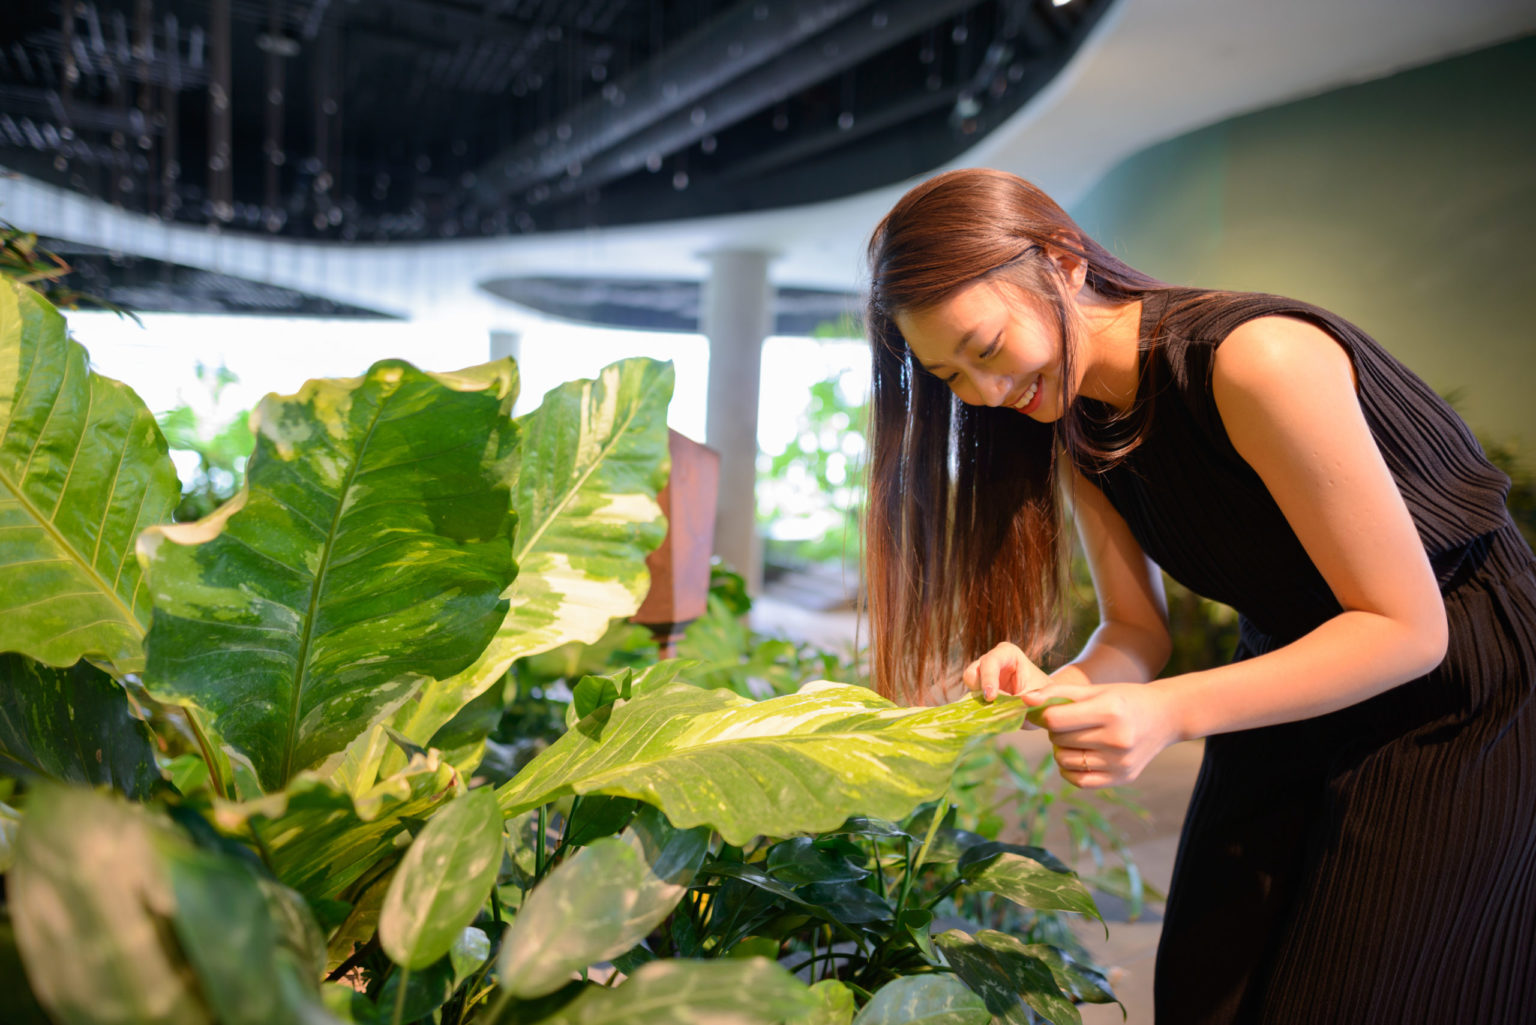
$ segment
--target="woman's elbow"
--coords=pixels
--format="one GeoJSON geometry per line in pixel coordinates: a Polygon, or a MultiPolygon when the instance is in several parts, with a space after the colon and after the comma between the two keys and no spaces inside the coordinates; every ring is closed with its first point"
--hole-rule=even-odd
{"type": "Polygon", "coordinates": [[[1437,592],[1434,602],[1426,602],[1426,607],[1405,622],[1407,636],[1405,653],[1411,662],[1411,678],[1416,678],[1434,671],[1445,660],[1449,643],[1449,630],[1444,603],[1437,592]]]}

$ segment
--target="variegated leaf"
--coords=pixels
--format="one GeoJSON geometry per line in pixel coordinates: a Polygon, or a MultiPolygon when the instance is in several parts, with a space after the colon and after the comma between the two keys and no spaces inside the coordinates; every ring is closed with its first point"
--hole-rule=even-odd
{"type": "Polygon", "coordinates": [[[898,977],[877,990],[854,1020],[854,1025],[987,1025],[993,1019],[983,999],[953,975],[935,973],[898,977]]]}
{"type": "Polygon", "coordinates": [[[992,891],[1027,908],[1076,912],[1103,921],[1091,894],[1073,870],[1048,852],[1040,848],[989,841],[969,846],[957,861],[956,869],[972,889],[992,891]]]}
{"type": "Polygon", "coordinates": [[[64,668],[88,656],[120,676],[143,668],[142,640],[150,619],[150,601],[134,552],[134,539],[146,526],[169,521],[181,493],[165,442],[152,415],[131,388],[89,371],[86,350],[68,337],[63,317],[44,299],[27,287],[0,279],[0,651],[18,651],[49,665],[64,668]]]}
{"type": "Polygon", "coordinates": [[[535,998],[554,992],[576,972],[625,952],[646,937],[676,907],[708,851],[708,831],[674,829],[657,810],[647,808],[619,837],[603,837],[562,863],[529,893],[502,942],[497,971],[504,987],[520,998],[535,998]]]}
{"type": "Polygon", "coordinates": [[[446,955],[465,928],[471,924],[495,882],[502,858],[502,824],[492,791],[482,788],[454,801],[436,813],[417,836],[393,876],[381,911],[379,941],[393,962],[414,970],[424,969],[446,955]]]}
{"type": "Polygon", "coordinates": [[[546,749],[498,793],[504,814],[515,814],[568,793],[601,793],[636,798],[658,806],[678,827],[709,825],[737,846],[760,834],[782,836],[834,830],[852,815],[868,815],[895,820],[944,792],[956,761],[974,739],[1016,728],[1025,715],[1021,701],[1007,696],[989,704],[971,698],[936,708],[900,708],[862,687],[818,681],[793,694],[756,703],[727,691],[674,684],[598,710],[546,749]]]}
{"type": "Polygon", "coordinates": [[[424,679],[449,677],[474,660],[504,618],[507,603],[500,596],[515,574],[510,542],[513,524],[506,478],[516,430],[507,415],[515,390],[515,368],[506,360],[449,374],[427,374],[399,361],[384,361],[359,379],[310,381],[295,397],[267,396],[254,417],[258,437],[245,488],[232,503],[199,524],[151,529],[139,540],[149,570],[156,610],[148,637],[147,687],[160,699],[205,709],[221,739],[248,756],[269,792],[343,748],[406,699],[424,679]]]}
{"type": "Polygon", "coordinates": [[[672,364],[637,357],[610,365],[595,379],[568,382],[550,391],[537,411],[517,419],[521,434],[521,455],[514,488],[514,507],[520,520],[514,551],[520,574],[507,593],[511,605],[495,637],[473,664],[453,678],[431,683],[397,717],[397,727],[416,743],[424,744],[469,701],[502,676],[515,659],[574,641],[589,643],[602,636],[613,618],[634,613],[650,586],[644,560],[665,536],[665,523],[655,499],[669,473],[666,412],[673,388],[672,364]]]}
{"type": "Polygon", "coordinates": [[[431,753],[411,761],[401,772],[384,779],[366,794],[357,797],[312,774],[301,774],[282,791],[243,803],[216,802],[213,818],[218,827],[234,835],[251,835],[268,854],[272,871],[284,883],[318,906],[352,897],[354,885],[366,880],[383,863],[395,860],[401,852],[395,841],[408,821],[425,819],[459,790],[455,771],[431,753]]]}
{"type": "Polygon", "coordinates": [[[69,668],[54,668],[17,654],[0,654],[0,775],[34,776],[68,782],[110,784],[134,799],[146,799],[160,779],[148,726],[132,714],[123,686],[84,660],[69,668]]]}
{"type": "Polygon", "coordinates": [[[1005,934],[985,929],[973,938],[962,930],[951,929],[933,938],[958,977],[982,999],[996,1021],[1016,1025],[1035,1025],[1036,1015],[1049,1025],[1081,1025],[1081,1015],[1077,1008],[1059,988],[1049,967],[1039,959],[1025,952],[1023,944],[1005,934]]]}
{"type": "Polygon", "coordinates": [[[539,1025],[773,1025],[816,1008],[818,1001],[809,988],[771,960],[758,958],[703,961],[664,959],[647,963],[616,988],[592,987],[552,1016],[540,1020],[539,1025]]]}
{"type": "Polygon", "coordinates": [[[292,916],[309,914],[296,904],[276,918],[260,878],[244,862],[196,845],[161,814],[88,790],[46,784],[33,791],[19,837],[16,863],[7,880],[17,939],[34,992],[58,1022],[77,1025],[199,1025],[331,1020],[321,1010],[314,966],[295,954],[290,937],[292,916]]]}

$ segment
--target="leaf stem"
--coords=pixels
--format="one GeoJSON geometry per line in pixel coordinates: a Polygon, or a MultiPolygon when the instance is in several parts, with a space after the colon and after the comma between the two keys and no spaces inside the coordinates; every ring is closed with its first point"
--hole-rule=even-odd
{"type": "Polygon", "coordinates": [[[896,907],[898,913],[906,908],[907,899],[916,876],[937,833],[940,824],[948,810],[949,789],[947,788],[934,809],[928,831],[915,859],[909,861],[896,907]]]}
{"type": "Polygon", "coordinates": [[[391,1025],[401,1025],[407,987],[410,975],[409,965],[401,967],[394,1008],[392,1014],[391,1025]]]}
{"type": "Polygon", "coordinates": [[[542,880],[545,872],[546,858],[546,852],[545,847],[547,839],[548,819],[548,805],[540,805],[538,812],[538,822],[537,826],[535,878],[536,882],[542,880]]]}
{"type": "Polygon", "coordinates": [[[201,755],[208,767],[210,782],[217,797],[228,800],[229,791],[207,736],[193,709],[182,705],[181,709],[184,714],[190,729],[200,749],[201,755]]]}

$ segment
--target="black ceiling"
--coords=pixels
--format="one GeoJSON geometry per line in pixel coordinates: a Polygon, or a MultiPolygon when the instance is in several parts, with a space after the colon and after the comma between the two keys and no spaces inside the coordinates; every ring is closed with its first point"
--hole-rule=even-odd
{"type": "Polygon", "coordinates": [[[687,0],[9,0],[0,19],[0,165],[160,218],[293,237],[380,241],[481,236],[657,221],[826,200],[918,175],[953,158],[1002,121],[1058,72],[1111,0],[687,0]]]}

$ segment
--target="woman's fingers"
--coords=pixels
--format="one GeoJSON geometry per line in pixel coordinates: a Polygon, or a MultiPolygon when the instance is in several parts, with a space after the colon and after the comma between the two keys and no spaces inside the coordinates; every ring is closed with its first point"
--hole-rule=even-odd
{"type": "Polygon", "coordinates": [[[1091,788],[1107,786],[1121,781],[1114,766],[1103,757],[1101,752],[1085,748],[1056,746],[1054,750],[1055,761],[1062,776],[1069,782],[1081,788],[1091,788]]]}
{"type": "Polygon", "coordinates": [[[1022,695],[1050,683],[1050,677],[1041,670],[1014,644],[1005,642],[998,645],[968,665],[962,673],[962,680],[967,689],[980,695],[984,700],[991,701],[1000,693],[1022,695]]]}

